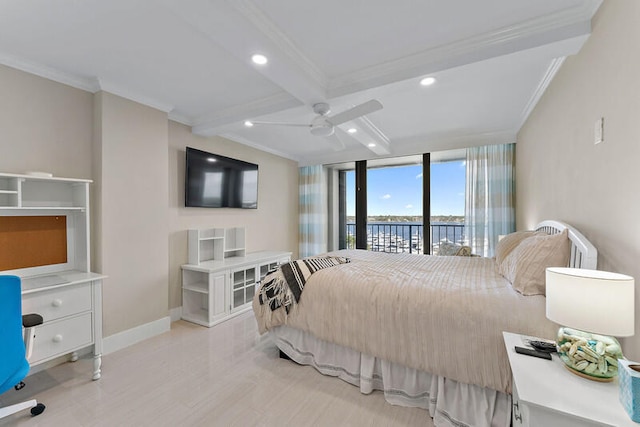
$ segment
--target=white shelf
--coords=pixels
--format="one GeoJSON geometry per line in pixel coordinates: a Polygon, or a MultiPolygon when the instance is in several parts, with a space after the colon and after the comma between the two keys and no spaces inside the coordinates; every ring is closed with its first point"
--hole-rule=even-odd
{"type": "Polygon", "coordinates": [[[209,293],[207,285],[205,282],[191,285],[187,285],[183,286],[183,289],[186,290],[190,291],[204,294],[208,294],[209,293]]]}
{"type": "Polygon", "coordinates": [[[15,206],[1,206],[0,204],[0,209],[11,210],[23,210],[21,211],[30,210],[47,210],[52,211],[56,210],[61,211],[85,211],[86,207],[62,206],[23,206],[19,207],[15,206]]]}

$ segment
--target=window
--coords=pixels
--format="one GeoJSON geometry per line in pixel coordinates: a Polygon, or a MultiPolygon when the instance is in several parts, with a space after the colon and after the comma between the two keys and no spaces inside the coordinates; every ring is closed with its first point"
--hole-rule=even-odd
{"type": "MultiPolygon", "coordinates": [[[[448,156],[438,153],[425,157],[437,159],[430,162],[430,179],[425,181],[421,156],[371,161],[366,163],[366,246],[368,250],[390,252],[425,253],[437,252],[441,241],[463,242],[465,238],[464,231],[465,175],[464,150],[453,152],[446,152],[448,156]],[[423,206],[431,207],[426,223],[429,230],[426,248],[424,233],[425,222],[423,206]],[[430,182],[430,188],[424,189],[423,182],[430,182]],[[430,203],[425,205],[422,200],[426,197],[430,203]]],[[[356,245],[356,173],[354,169],[343,169],[340,173],[340,197],[343,214],[339,216],[341,220],[340,248],[354,249],[356,245]]]]}
{"type": "Polygon", "coordinates": [[[432,253],[437,254],[441,242],[451,242],[461,244],[466,244],[465,225],[464,227],[466,171],[465,161],[460,159],[440,162],[431,162],[431,187],[430,191],[431,205],[431,231],[432,253]]]}

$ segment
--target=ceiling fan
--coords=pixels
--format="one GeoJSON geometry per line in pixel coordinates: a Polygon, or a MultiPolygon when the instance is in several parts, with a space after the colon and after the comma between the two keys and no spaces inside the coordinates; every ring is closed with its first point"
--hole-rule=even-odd
{"type": "MultiPolygon", "coordinates": [[[[305,127],[309,128],[312,135],[322,137],[328,138],[334,135],[338,125],[348,122],[383,108],[382,104],[377,100],[373,99],[353,107],[347,110],[329,117],[330,107],[328,103],[321,102],[313,105],[313,111],[318,115],[308,124],[277,122],[253,121],[244,122],[249,126],[256,125],[275,125],[297,127],[305,127]]],[[[344,141],[338,137],[336,141],[330,138],[330,142],[337,142],[344,149],[344,141]]]]}

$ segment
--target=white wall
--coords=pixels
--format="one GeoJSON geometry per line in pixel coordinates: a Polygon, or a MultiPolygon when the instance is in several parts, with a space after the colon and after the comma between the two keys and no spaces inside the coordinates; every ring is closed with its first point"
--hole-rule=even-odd
{"type": "MultiPolygon", "coordinates": [[[[640,3],[636,0],[604,1],[592,22],[592,34],[580,52],[566,60],[544,95],[519,133],[516,149],[517,189],[517,229],[528,229],[544,218],[560,219],[572,224],[584,233],[599,249],[598,268],[631,275],[640,283],[640,89],[640,3]],[[605,120],[605,143],[594,146],[594,123],[600,116],[605,120]]],[[[629,358],[640,359],[640,315],[636,315],[636,337],[625,340],[625,353],[629,358]]],[[[636,307],[640,309],[640,292],[636,291],[636,307]]]]}
{"type": "Polygon", "coordinates": [[[234,227],[246,227],[246,246],[248,252],[263,250],[280,250],[293,252],[293,258],[298,256],[298,163],[219,137],[205,138],[192,134],[189,127],[175,122],[169,122],[169,225],[170,267],[169,308],[181,307],[181,285],[180,266],[188,262],[187,247],[187,230],[191,228],[234,227]],[[198,208],[184,208],[184,184],[185,150],[186,146],[258,164],[259,170],[258,209],[198,208]]]}

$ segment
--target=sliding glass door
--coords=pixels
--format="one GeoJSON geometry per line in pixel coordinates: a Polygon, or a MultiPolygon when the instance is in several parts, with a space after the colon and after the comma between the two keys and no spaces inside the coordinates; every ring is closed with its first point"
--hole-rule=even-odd
{"type": "Polygon", "coordinates": [[[361,247],[373,251],[420,254],[437,252],[441,242],[448,241],[457,243],[464,242],[465,165],[460,153],[455,153],[458,157],[451,161],[451,156],[443,160],[441,155],[429,155],[372,161],[365,164],[366,178],[359,180],[355,169],[343,169],[339,173],[340,203],[340,248],[353,249],[357,247],[356,236],[362,234],[361,239],[366,239],[366,243],[361,241],[361,247]],[[361,197],[357,197],[358,189],[363,183],[366,196],[364,200],[366,216],[360,230],[356,225],[356,210],[361,197]],[[428,167],[423,167],[423,159],[426,159],[428,167]]]}

